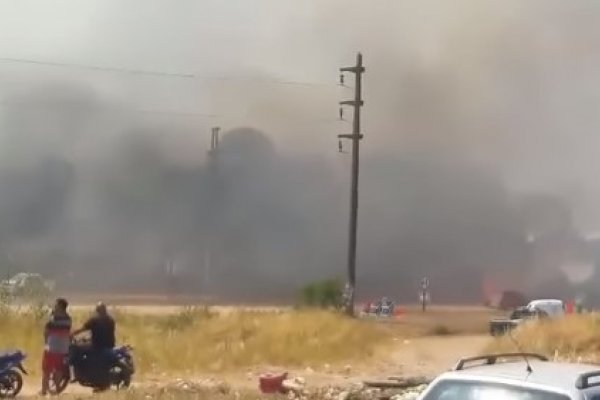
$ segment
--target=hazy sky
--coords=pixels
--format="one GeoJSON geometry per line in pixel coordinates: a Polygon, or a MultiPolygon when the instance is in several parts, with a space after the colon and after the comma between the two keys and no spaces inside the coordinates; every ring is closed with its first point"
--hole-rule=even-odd
{"type": "MultiPolygon", "coordinates": [[[[202,77],[261,77],[335,85],[338,67],[353,61],[355,50],[363,50],[368,71],[365,80],[365,151],[384,148],[396,152],[406,148],[407,142],[423,142],[439,146],[466,149],[468,156],[503,170],[517,187],[561,185],[561,191],[594,191],[594,198],[600,190],[589,187],[595,178],[588,172],[596,166],[598,115],[595,111],[598,94],[597,68],[600,63],[595,45],[600,34],[597,3],[591,0],[570,2],[554,1],[410,1],[382,0],[366,3],[362,1],[221,0],[133,0],[125,2],[114,0],[0,0],[0,58],[19,58],[121,68],[197,74],[202,77]]],[[[146,77],[0,62],[0,94],[21,91],[39,79],[65,79],[82,82],[103,94],[134,107],[220,115],[214,119],[171,117],[179,122],[205,128],[216,123],[226,127],[245,123],[265,128],[288,148],[326,154],[335,151],[335,135],[350,127],[331,122],[337,115],[337,101],[349,92],[326,86],[269,85],[235,81],[146,77]]]]}
{"type": "MultiPolygon", "coordinates": [[[[478,158],[527,174],[531,163],[548,171],[540,171],[536,178],[567,180],[560,171],[567,167],[581,177],[594,165],[596,139],[589,136],[599,123],[593,105],[598,99],[596,70],[599,59],[594,47],[600,31],[597,22],[598,5],[591,0],[565,3],[560,1],[410,1],[382,0],[367,3],[359,1],[219,0],[133,0],[129,1],[57,0],[50,3],[39,0],[0,0],[0,56],[112,67],[198,74],[202,77],[262,77],[336,85],[338,67],[353,61],[355,50],[363,50],[368,71],[365,80],[365,131],[371,139],[365,143],[366,150],[393,144],[400,149],[405,142],[434,140],[445,147],[453,140],[478,158]],[[445,111],[415,117],[411,107],[424,108],[445,106],[445,111]],[[420,91],[422,99],[408,99],[415,104],[406,104],[408,91],[420,91]],[[437,122],[451,126],[443,134],[437,122]],[[574,160],[562,164],[560,153],[574,160]],[[401,119],[403,111],[414,117],[401,119]],[[574,133],[584,140],[571,140],[574,133]],[[428,127],[423,119],[433,119],[428,127]]],[[[337,117],[337,102],[344,93],[333,86],[310,87],[243,83],[232,81],[146,77],[0,63],[2,90],[23,88],[18,82],[50,77],[80,80],[103,92],[141,108],[173,110],[221,115],[216,119],[195,121],[204,124],[218,123],[224,126],[249,122],[276,130],[284,125],[292,131],[289,147],[327,153],[335,149],[334,134],[349,127],[327,121],[337,117]]]]}

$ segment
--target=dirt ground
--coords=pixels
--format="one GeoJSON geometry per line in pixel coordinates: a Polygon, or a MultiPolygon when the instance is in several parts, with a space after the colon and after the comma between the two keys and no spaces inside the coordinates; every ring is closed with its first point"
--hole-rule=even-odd
{"type": "MultiPolygon", "coordinates": [[[[331,385],[342,386],[371,379],[384,379],[393,376],[417,377],[415,376],[433,377],[453,367],[461,357],[478,354],[486,347],[490,340],[489,336],[479,335],[461,335],[451,336],[423,337],[411,340],[398,340],[392,351],[385,356],[364,364],[354,364],[345,366],[325,372],[323,366],[314,366],[320,370],[316,373],[312,368],[303,370],[289,370],[290,376],[300,376],[306,379],[308,387],[319,387],[331,385]]],[[[260,372],[267,372],[263,371],[249,371],[243,374],[231,374],[227,376],[217,376],[212,378],[223,379],[233,386],[248,389],[256,388],[260,372]]]]}
{"type": "MultiPolygon", "coordinates": [[[[281,368],[258,366],[250,370],[213,376],[185,377],[194,380],[214,379],[225,382],[233,388],[256,390],[259,376],[263,372],[280,372],[286,370],[292,376],[301,376],[305,378],[309,387],[318,387],[332,385],[341,386],[376,378],[380,379],[392,376],[423,376],[432,377],[450,368],[462,357],[479,354],[491,340],[487,332],[487,323],[490,317],[496,314],[488,309],[477,307],[449,306],[436,306],[423,313],[415,306],[407,306],[405,315],[391,320],[374,320],[373,323],[385,323],[398,332],[411,332],[413,339],[396,338],[392,349],[371,360],[341,367],[330,367],[326,365],[316,365],[303,370],[288,370],[281,368]]],[[[135,313],[168,314],[181,310],[181,304],[174,305],[166,303],[152,304],[136,303],[132,304],[119,303],[118,309],[135,313]]],[[[285,307],[262,306],[214,306],[214,310],[225,313],[241,309],[269,312],[285,311],[285,307]]],[[[35,397],[39,389],[39,382],[27,379],[22,393],[22,397],[35,397]]],[[[162,377],[154,377],[134,382],[137,386],[159,385],[168,378],[162,377]]],[[[76,395],[89,393],[89,390],[73,385],[66,390],[76,395]]],[[[72,306],[79,309],[91,309],[92,302],[83,302],[72,306]]]]}

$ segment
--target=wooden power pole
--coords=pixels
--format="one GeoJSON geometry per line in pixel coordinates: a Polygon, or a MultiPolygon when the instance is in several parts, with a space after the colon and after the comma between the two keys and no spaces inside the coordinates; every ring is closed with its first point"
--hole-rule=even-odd
{"type": "Polygon", "coordinates": [[[202,280],[203,291],[205,296],[209,296],[212,276],[211,269],[212,271],[214,244],[218,229],[216,229],[218,221],[216,215],[216,207],[215,205],[218,201],[218,194],[214,192],[218,191],[218,178],[217,173],[218,163],[217,158],[219,143],[219,137],[220,127],[211,127],[211,144],[208,152],[209,160],[210,197],[209,198],[209,220],[208,224],[209,228],[205,246],[204,257],[204,268],[202,280]]]}
{"type": "Polygon", "coordinates": [[[351,174],[350,213],[349,229],[347,277],[348,282],[347,291],[346,313],[353,317],[355,308],[356,270],[357,225],[358,205],[358,187],[359,165],[359,143],[363,136],[360,132],[360,112],[363,105],[362,94],[362,75],[365,71],[362,59],[362,54],[358,52],[355,66],[340,68],[342,78],[345,72],[353,73],[355,75],[354,100],[343,101],[339,104],[353,107],[353,128],[351,134],[346,134],[338,135],[338,139],[350,139],[352,142],[352,150],[351,155],[352,159],[351,174]]]}

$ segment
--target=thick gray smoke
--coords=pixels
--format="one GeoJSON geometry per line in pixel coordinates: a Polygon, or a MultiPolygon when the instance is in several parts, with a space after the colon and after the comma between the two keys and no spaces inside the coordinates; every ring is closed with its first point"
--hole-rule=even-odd
{"type": "Polygon", "coordinates": [[[586,264],[591,256],[578,245],[577,231],[598,229],[600,190],[595,178],[600,120],[595,108],[600,56],[593,47],[600,35],[598,3],[546,1],[483,3],[479,1],[340,2],[245,1],[216,2],[181,1],[79,2],[61,0],[41,14],[0,2],[0,33],[23,32],[22,19],[40,31],[16,41],[0,41],[0,58],[25,58],[197,74],[197,79],[137,75],[0,62],[0,152],[0,257],[5,273],[34,269],[56,277],[64,287],[157,291],[172,283],[182,290],[230,298],[290,297],[298,287],[309,280],[345,275],[350,156],[337,153],[336,135],[352,128],[346,122],[335,122],[338,101],[352,95],[351,89],[335,88],[338,67],[352,63],[356,49],[364,52],[366,64],[359,237],[359,274],[361,295],[387,294],[406,301],[414,300],[421,276],[431,277],[435,299],[457,301],[480,300],[482,282],[487,279],[524,290],[561,293],[570,274],[563,274],[564,264],[586,264]],[[69,8],[69,18],[87,17],[85,26],[65,22],[63,35],[41,35],[56,31],[56,16],[69,8]],[[224,127],[218,152],[208,157],[209,129],[214,123],[224,127]],[[169,282],[164,272],[173,264],[178,282],[169,282]],[[213,119],[184,113],[215,114],[213,119]]]}

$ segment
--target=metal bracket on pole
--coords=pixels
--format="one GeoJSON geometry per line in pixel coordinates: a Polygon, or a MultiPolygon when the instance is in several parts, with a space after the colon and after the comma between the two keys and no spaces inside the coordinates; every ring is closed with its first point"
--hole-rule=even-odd
{"type": "Polygon", "coordinates": [[[361,101],[351,100],[346,100],[348,101],[343,101],[339,102],[340,105],[344,105],[355,106],[362,106],[364,105],[364,101],[360,100],[361,101]]]}
{"type": "Polygon", "coordinates": [[[339,134],[337,137],[341,139],[341,138],[346,139],[354,139],[358,137],[359,140],[363,139],[363,135],[361,134],[339,134]]]}
{"type": "Polygon", "coordinates": [[[364,73],[365,71],[365,67],[361,66],[355,66],[351,67],[344,67],[340,68],[340,71],[343,72],[360,73],[364,73]]]}

